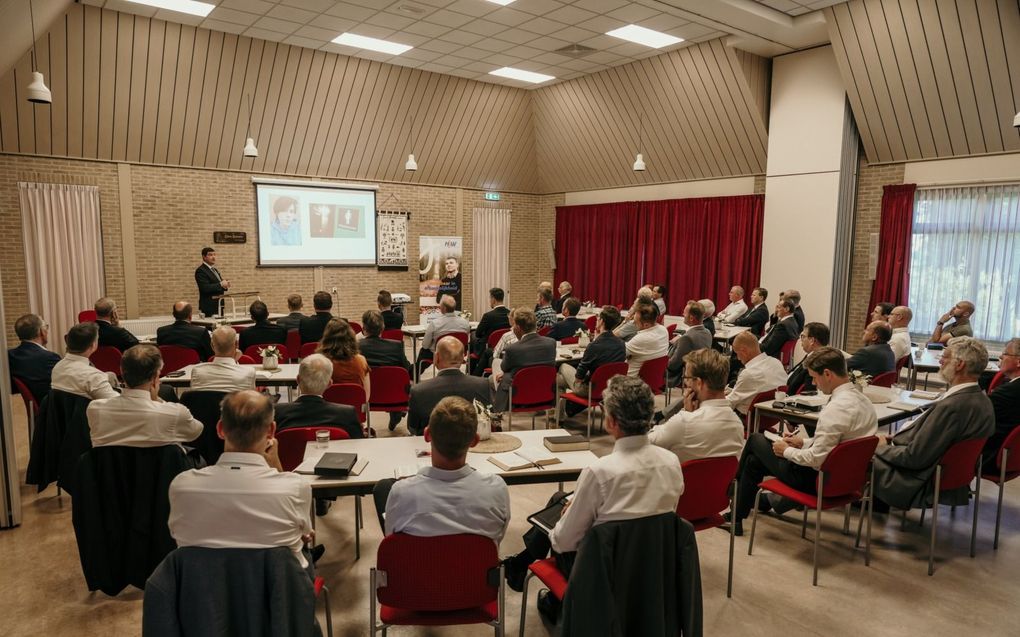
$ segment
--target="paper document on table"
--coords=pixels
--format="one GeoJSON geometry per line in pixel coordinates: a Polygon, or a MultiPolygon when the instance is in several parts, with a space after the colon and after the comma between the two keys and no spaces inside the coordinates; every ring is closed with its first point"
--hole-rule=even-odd
{"type": "Polygon", "coordinates": [[[887,404],[886,406],[892,409],[909,412],[914,411],[920,409],[923,405],[915,403],[911,403],[898,401],[887,404]]]}
{"type": "Polygon", "coordinates": [[[414,464],[398,465],[394,470],[394,478],[398,480],[416,475],[421,468],[431,466],[431,462],[430,458],[418,458],[414,464]]]}
{"type": "Polygon", "coordinates": [[[914,390],[909,396],[913,398],[925,400],[935,400],[939,398],[941,392],[934,392],[918,390],[914,390]]]}

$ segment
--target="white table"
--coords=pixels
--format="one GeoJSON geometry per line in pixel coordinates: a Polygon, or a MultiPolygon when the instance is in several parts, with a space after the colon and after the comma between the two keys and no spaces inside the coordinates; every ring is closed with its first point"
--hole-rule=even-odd
{"type": "Polygon", "coordinates": [[[556,365],[558,366],[562,364],[581,360],[583,357],[585,349],[586,348],[577,344],[573,345],[564,345],[558,344],[556,349],[557,353],[556,358],[556,365]]]}
{"type": "MultiPolygon", "coordinates": [[[[742,332],[749,331],[751,327],[738,326],[716,323],[716,330],[713,339],[727,345],[731,339],[742,332]]],[[[682,334],[686,332],[687,328],[686,323],[678,322],[675,332],[677,334],[682,334]]]]}
{"type": "MultiPolygon", "coordinates": [[[[256,368],[256,387],[297,387],[298,364],[280,364],[278,370],[273,372],[263,370],[261,364],[242,366],[256,368]]],[[[191,383],[191,375],[194,365],[189,365],[181,369],[185,374],[175,377],[163,377],[160,383],[176,387],[189,387],[191,383]]]]}
{"type": "MultiPolygon", "coordinates": [[[[899,390],[890,388],[868,387],[867,392],[876,392],[881,391],[892,399],[889,403],[872,403],[878,422],[879,427],[903,420],[919,414],[923,408],[932,404],[934,400],[914,398],[910,397],[911,390],[899,390]],[[892,402],[901,402],[915,406],[913,410],[907,411],[895,409],[888,406],[892,402]]],[[[771,400],[754,405],[755,412],[752,433],[759,430],[759,419],[761,415],[776,417],[794,423],[800,423],[810,427],[817,423],[820,412],[803,411],[774,407],[771,400]]]]}

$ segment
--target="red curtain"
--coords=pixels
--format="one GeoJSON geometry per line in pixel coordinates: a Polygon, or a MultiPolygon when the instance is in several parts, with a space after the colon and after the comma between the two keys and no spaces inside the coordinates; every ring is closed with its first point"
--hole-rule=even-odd
{"type": "Polygon", "coordinates": [[[763,195],[703,198],[561,207],[557,207],[557,281],[569,280],[582,300],[629,305],[641,283],[655,283],[667,286],[667,312],[680,315],[688,299],[710,298],[717,302],[725,298],[731,285],[739,284],[748,289],[759,285],[763,224],[763,195]],[[593,232],[597,228],[605,228],[616,222],[618,234],[607,239],[605,232],[593,232]]]}
{"type": "Polygon", "coordinates": [[[890,302],[896,305],[906,305],[908,298],[910,257],[914,200],[916,188],[916,184],[884,185],[882,203],[878,261],[868,311],[880,302],[890,302]]]}

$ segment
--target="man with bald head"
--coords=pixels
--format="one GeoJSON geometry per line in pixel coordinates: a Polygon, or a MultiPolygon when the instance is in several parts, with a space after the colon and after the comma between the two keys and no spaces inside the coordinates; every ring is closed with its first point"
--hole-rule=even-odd
{"type": "Polygon", "coordinates": [[[195,350],[199,355],[200,362],[207,360],[213,353],[210,343],[209,333],[205,328],[191,324],[193,310],[191,304],[185,301],[179,301],[173,305],[172,313],[175,323],[157,328],[157,346],[174,345],[195,350]]]}
{"type": "Polygon", "coordinates": [[[760,393],[773,390],[786,383],[787,377],[786,370],[779,360],[762,352],[757,338],[750,332],[742,332],[733,339],[732,349],[737,358],[744,366],[740,372],[732,389],[727,391],[726,397],[731,407],[741,414],[746,415],[755,396],[760,393]]]}
{"type": "Polygon", "coordinates": [[[332,426],[344,429],[351,438],[363,438],[363,431],[353,407],[328,402],[323,399],[322,395],[332,382],[333,365],[329,359],[321,354],[312,354],[301,360],[297,378],[300,395],[294,402],[277,404],[275,414],[278,431],[294,427],[332,426]]]}
{"type": "Polygon", "coordinates": [[[890,347],[894,354],[895,360],[899,360],[911,354],[911,341],[908,326],[912,318],[912,310],[906,306],[897,306],[891,311],[888,322],[892,330],[892,335],[889,342],[890,347]]]}
{"type": "Polygon", "coordinates": [[[256,367],[252,365],[238,365],[237,334],[231,326],[221,326],[212,333],[212,348],[215,354],[212,362],[198,364],[192,370],[190,390],[233,392],[255,388],[256,367]]]}
{"type": "Polygon", "coordinates": [[[731,323],[743,315],[747,312],[747,305],[743,299],[745,292],[741,286],[732,286],[728,295],[729,303],[725,308],[717,313],[719,320],[726,323],[731,323]]]}
{"type": "Polygon", "coordinates": [[[460,368],[464,361],[464,346],[458,339],[450,337],[438,340],[434,356],[434,363],[437,369],[435,378],[423,381],[411,387],[408,414],[408,430],[413,435],[422,435],[433,409],[445,396],[458,396],[469,401],[477,400],[487,405],[491,403],[489,384],[486,379],[464,374],[460,368]]]}
{"type": "Polygon", "coordinates": [[[418,367],[419,375],[427,369],[429,365],[428,360],[434,358],[433,348],[439,339],[445,335],[456,332],[460,332],[466,335],[470,333],[470,323],[456,312],[456,299],[451,295],[443,295],[439,301],[440,315],[431,320],[426,328],[416,362],[418,367]]]}
{"type": "Polygon", "coordinates": [[[873,377],[883,373],[895,370],[896,358],[889,344],[892,333],[888,323],[880,321],[875,321],[869,324],[862,335],[863,347],[853,354],[847,361],[847,368],[852,371],[857,370],[873,377]]]}
{"type": "Polygon", "coordinates": [[[138,339],[130,332],[124,328],[119,326],[119,318],[116,304],[111,298],[103,297],[95,302],[94,307],[97,316],[96,320],[99,330],[99,338],[98,342],[100,347],[107,346],[115,347],[122,352],[139,343],[138,339]]]}
{"type": "Polygon", "coordinates": [[[973,331],[971,326],[970,319],[975,310],[975,306],[972,302],[964,300],[958,302],[955,306],[941,316],[937,322],[936,327],[929,342],[946,344],[952,338],[962,336],[973,336],[973,331]]]}
{"type": "Polygon", "coordinates": [[[217,424],[217,433],[224,441],[224,451],[216,465],[180,473],[169,487],[170,512],[168,529],[180,547],[193,546],[212,548],[256,548],[289,547],[302,568],[310,568],[311,558],[303,546],[314,537],[310,516],[312,497],[311,487],[306,478],[295,473],[283,471],[279,458],[273,404],[270,398],[253,390],[230,394],[222,402],[220,420],[217,424]]]}

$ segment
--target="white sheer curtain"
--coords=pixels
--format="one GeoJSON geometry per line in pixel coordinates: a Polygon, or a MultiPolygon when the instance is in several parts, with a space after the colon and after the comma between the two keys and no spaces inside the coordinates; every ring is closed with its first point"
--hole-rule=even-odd
{"type": "Polygon", "coordinates": [[[1020,184],[918,189],[915,202],[911,253],[909,303],[914,313],[911,332],[930,334],[938,318],[962,299],[975,302],[976,310],[971,320],[975,336],[986,341],[1003,342],[1020,335],[1020,255],[1020,184]]]}
{"type": "Polygon", "coordinates": [[[488,310],[489,290],[493,287],[499,287],[506,290],[509,284],[509,245],[511,221],[511,211],[506,209],[473,208],[473,308],[476,319],[488,310]]]}
{"type": "Polygon", "coordinates": [[[64,349],[63,336],[76,321],[78,312],[92,307],[96,299],[104,295],[104,277],[99,188],[95,186],[18,182],[26,263],[29,310],[43,317],[50,325],[50,348],[61,353],[64,349]]]}

